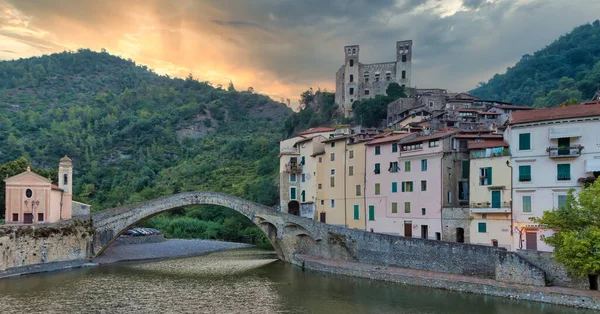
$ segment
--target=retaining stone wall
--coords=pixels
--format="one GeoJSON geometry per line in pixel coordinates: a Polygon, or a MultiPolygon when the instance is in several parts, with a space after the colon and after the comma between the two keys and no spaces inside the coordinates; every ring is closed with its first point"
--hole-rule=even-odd
{"type": "Polygon", "coordinates": [[[526,250],[517,250],[516,253],[524,259],[530,262],[546,272],[547,280],[550,285],[567,287],[585,290],[589,288],[589,283],[587,278],[578,277],[572,274],[562,265],[554,261],[553,257],[551,252],[546,252],[526,250]]]}

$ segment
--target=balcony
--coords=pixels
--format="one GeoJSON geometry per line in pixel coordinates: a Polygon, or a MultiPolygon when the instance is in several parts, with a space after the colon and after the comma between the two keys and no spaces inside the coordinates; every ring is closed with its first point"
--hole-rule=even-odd
{"type": "Polygon", "coordinates": [[[471,206],[470,212],[473,213],[510,213],[511,203],[512,202],[501,202],[498,204],[493,204],[493,205],[489,202],[482,202],[478,203],[474,202],[471,202],[471,206]]]}
{"type": "Polygon", "coordinates": [[[569,158],[578,157],[581,155],[581,151],[584,147],[580,145],[575,145],[577,146],[564,146],[566,147],[551,146],[547,148],[547,152],[549,153],[549,157],[552,158],[569,158]]]}
{"type": "Polygon", "coordinates": [[[286,169],[286,172],[291,173],[302,173],[303,167],[303,165],[296,162],[290,162],[285,165],[286,169]]]}

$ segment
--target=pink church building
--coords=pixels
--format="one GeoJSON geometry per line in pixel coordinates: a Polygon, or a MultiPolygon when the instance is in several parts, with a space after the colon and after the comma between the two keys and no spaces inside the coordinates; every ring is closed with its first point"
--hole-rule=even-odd
{"type": "Polygon", "coordinates": [[[89,213],[89,205],[84,204],[72,201],[72,160],[66,156],[60,159],[58,175],[59,186],[52,184],[51,180],[43,177],[33,172],[29,168],[24,172],[4,180],[6,184],[6,223],[17,224],[28,224],[54,222],[65,219],[70,219],[73,215],[73,207],[76,207],[76,211],[85,210],[89,213]]]}

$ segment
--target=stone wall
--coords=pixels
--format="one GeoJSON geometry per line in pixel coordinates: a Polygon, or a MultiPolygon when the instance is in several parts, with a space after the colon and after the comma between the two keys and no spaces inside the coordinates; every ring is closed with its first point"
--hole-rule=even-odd
{"type": "Polygon", "coordinates": [[[526,250],[517,250],[517,254],[524,259],[535,265],[546,272],[547,281],[549,285],[567,287],[579,289],[589,289],[589,283],[587,278],[578,277],[570,273],[563,265],[556,262],[554,260],[551,252],[547,252],[526,250]]]}
{"type": "Polygon", "coordinates": [[[82,218],[86,217],[89,218],[91,209],[91,206],[87,204],[82,203],[73,201],[72,204],[72,216],[75,217],[82,218]]]}
{"type": "Polygon", "coordinates": [[[464,231],[464,243],[470,243],[470,222],[472,219],[469,208],[455,208],[447,207],[442,209],[442,221],[443,225],[442,238],[443,241],[453,242],[457,242],[457,228],[462,228],[464,231]]]}
{"type": "Polygon", "coordinates": [[[86,259],[91,248],[91,242],[93,234],[90,220],[68,220],[50,224],[24,225],[8,225],[0,226],[0,271],[16,267],[21,267],[36,264],[66,261],[86,259]]]}

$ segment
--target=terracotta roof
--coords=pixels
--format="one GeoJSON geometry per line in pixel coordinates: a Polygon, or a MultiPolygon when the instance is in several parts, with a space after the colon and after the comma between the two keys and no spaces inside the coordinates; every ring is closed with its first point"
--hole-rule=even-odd
{"type": "Polygon", "coordinates": [[[575,105],[555,107],[551,108],[520,111],[512,112],[511,115],[510,123],[513,124],[542,121],[583,117],[596,116],[600,116],[600,102],[596,101],[597,102],[588,102],[575,105]]]}
{"type": "Polygon", "coordinates": [[[51,189],[57,190],[61,190],[61,191],[63,190],[59,187],[53,184],[51,184],[51,189]]]}
{"type": "Polygon", "coordinates": [[[509,147],[509,144],[505,141],[492,140],[492,141],[473,142],[469,142],[468,144],[468,148],[471,149],[480,149],[484,148],[501,147],[509,147]]]}
{"type": "Polygon", "coordinates": [[[495,107],[503,109],[507,109],[524,110],[530,110],[534,109],[533,107],[516,105],[510,105],[496,104],[498,105],[493,105],[489,108],[495,107]]]}
{"type": "Polygon", "coordinates": [[[322,141],[323,143],[332,142],[340,140],[349,138],[353,136],[358,136],[356,135],[344,135],[342,136],[335,136],[331,138],[325,139],[327,140],[322,141]]]}
{"type": "Polygon", "coordinates": [[[478,112],[478,114],[484,115],[486,114],[495,115],[499,115],[502,113],[490,112],[478,112]]]}
{"type": "Polygon", "coordinates": [[[400,140],[409,136],[414,135],[414,133],[402,133],[400,134],[391,134],[387,136],[379,138],[377,138],[367,143],[366,145],[372,145],[379,144],[383,143],[396,142],[400,140]]]}
{"type": "Polygon", "coordinates": [[[420,142],[430,140],[443,138],[449,136],[456,134],[460,132],[459,130],[456,130],[452,129],[454,130],[449,130],[440,132],[430,135],[417,137],[406,140],[401,142],[402,144],[420,142]]]}
{"type": "Polygon", "coordinates": [[[456,136],[455,137],[455,138],[460,139],[503,139],[503,135],[499,134],[460,134],[456,136]]]}
{"type": "Polygon", "coordinates": [[[298,133],[297,135],[304,135],[316,133],[325,132],[332,132],[336,130],[334,128],[324,127],[317,127],[315,128],[311,128],[309,129],[298,133]]]}

